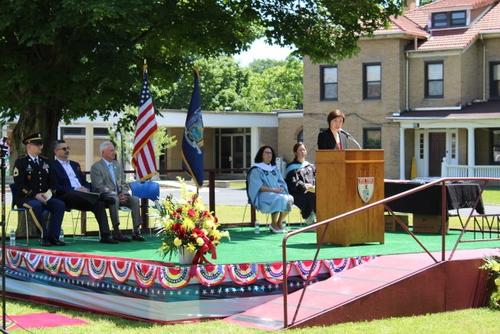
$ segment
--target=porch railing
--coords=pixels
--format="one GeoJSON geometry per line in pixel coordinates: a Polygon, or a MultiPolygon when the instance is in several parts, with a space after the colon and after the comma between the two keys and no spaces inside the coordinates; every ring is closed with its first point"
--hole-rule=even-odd
{"type": "Polygon", "coordinates": [[[500,166],[494,166],[490,165],[484,166],[453,165],[450,165],[443,162],[441,166],[441,177],[477,177],[496,178],[500,178],[500,166]]]}

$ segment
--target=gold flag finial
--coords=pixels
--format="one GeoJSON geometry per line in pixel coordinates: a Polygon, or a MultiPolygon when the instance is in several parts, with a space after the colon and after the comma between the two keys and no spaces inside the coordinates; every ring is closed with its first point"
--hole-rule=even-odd
{"type": "Polygon", "coordinates": [[[147,61],[148,60],[144,59],[143,72],[146,73],[147,73],[147,61]]]}

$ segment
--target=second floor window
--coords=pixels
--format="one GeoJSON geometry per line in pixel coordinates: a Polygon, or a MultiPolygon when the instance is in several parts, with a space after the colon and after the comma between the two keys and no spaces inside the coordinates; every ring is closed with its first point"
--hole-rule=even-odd
{"type": "Polygon", "coordinates": [[[444,83],[443,62],[441,61],[439,62],[427,62],[425,65],[425,98],[442,98],[444,95],[444,83]]]}
{"type": "Polygon", "coordinates": [[[370,64],[363,64],[363,99],[381,99],[381,63],[372,63],[370,64]]]}
{"type": "Polygon", "coordinates": [[[338,79],[337,66],[324,66],[320,68],[320,77],[321,82],[320,93],[320,100],[338,100],[338,79]]]}
{"type": "Polygon", "coordinates": [[[466,26],[467,22],[467,16],[466,11],[463,10],[461,11],[441,12],[432,14],[432,28],[439,29],[439,28],[462,27],[466,26]]]}
{"type": "Polygon", "coordinates": [[[500,99],[500,62],[494,62],[490,63],[490,98],[495,99],[500,99]]]}

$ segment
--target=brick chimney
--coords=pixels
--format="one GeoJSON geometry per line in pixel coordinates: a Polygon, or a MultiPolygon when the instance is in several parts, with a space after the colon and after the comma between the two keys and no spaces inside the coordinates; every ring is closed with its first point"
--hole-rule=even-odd
{"type": "Polygon", "coordinates": [[[406,0],[405,3],[405,11],[409,11],[414,9],[418,7],[419,5],[420,0],[406,0]]]}

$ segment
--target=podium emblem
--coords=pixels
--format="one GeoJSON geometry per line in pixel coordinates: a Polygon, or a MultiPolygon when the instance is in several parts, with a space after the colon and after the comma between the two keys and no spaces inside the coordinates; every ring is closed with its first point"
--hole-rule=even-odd
{"type": "Polygon", "coordinates": [[[372,197],[373,196],[374,188],[374,177],[358,177],[358,184],[357,186],[358,190],[358,194],[364,203],[368,203],[372,197]]]}

